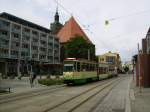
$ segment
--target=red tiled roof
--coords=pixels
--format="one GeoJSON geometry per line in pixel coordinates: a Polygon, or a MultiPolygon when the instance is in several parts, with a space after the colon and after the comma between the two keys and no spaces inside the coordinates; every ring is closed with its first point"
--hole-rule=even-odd
{"type": "Polygon", "coordinates": [[[57,35],[60,41],[60,43],[64,43],[68,41],[76,35],[79,35],[83,37],[87,42],[92,43],[84,32],[76,21],[73,16],[65,23],[65,24],[58,33],[57,35]]]}

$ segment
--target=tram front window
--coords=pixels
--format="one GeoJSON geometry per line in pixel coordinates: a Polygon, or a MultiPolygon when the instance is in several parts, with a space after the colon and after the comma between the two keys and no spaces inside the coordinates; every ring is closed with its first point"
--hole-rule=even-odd
{"type": "Polygon", "coordinates": [[[70,72],[74,71],[74,67],[73,64],[65,64],[64,67],[64,72],[70,72]]]}

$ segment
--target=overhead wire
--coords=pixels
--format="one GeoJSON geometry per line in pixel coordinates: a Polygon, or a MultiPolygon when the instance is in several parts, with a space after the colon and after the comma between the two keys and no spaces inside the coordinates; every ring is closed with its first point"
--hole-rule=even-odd
{"type": "Polygon", "coordinates": [[[143,11],[142,11],[129,14],[117,17],[108,19],[108,21],[112,21],[120,19],[122,19],[133,16],[145,13],[150,12],[150,9],[148,9],[143,11]]]}

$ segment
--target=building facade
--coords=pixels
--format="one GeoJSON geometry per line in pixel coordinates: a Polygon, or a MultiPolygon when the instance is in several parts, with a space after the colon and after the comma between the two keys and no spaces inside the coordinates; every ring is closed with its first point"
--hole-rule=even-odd
{"type": "Polygon", "coordinates": [[[120,57],[118,53],[113,53],[109,51],[109,52],[98,56],[98,61],[101,66],[104,64],[106,66],[107,66],[109,71],[114,71],[116,69],[121,69],[121,61],[120,57]]]}
{"type": "MultiPolygon", "coordinates": [[[[95,46],[83,30],[77,22],[73,16],[71,16],[69,20],[65,22],[64,26],[61,28],[57,35],[58,36],[62,47],[61,57],[62,61],[64,58],[79,58],[91,60],[95,60],[95,46]],[[89,44],[89,46],[92,46],[89,48],[85,48],[85,50],[81,52],[84,54],[85,54],[87,55],[81,56],[80,56],[76,53],[69,55],[68,54],[67,50],[65,49],[65,45],[71,41],[73,39],[78,38],[76,37],[81,37],[85,42],[89,44]]],[[[74,50],[73,48],[72,52],[74,50]]],[[[85,46],[84,44],[83,46],[85,46]]]]}
{"type": "Polygon", "coordinates": [[[150,68],[149,70],[150,62],[150,27],[146,35],[146,38],[142,39],[142,50],[140,50],[138,54],[134,56],[133,57],[132,62],[133,60],[134,69],[134,73],[133,80],[135,77],[136,83],[137,86],[150,87],[150,68]]]}
{"type": "Polygon", "coordinates": [[[147,46],[146,44],[147,48],[147,54],[150,54],[150,27],[147,33],[146,38],[147,46]]]}
{"type": "Polygon", "coordinates": [[[43,66],[51,65],[60,64],[60,46],[59,39],[54,35],[52,35],[50,30],[48,29],[33,23],[17,17],[10,14],[4,12],[0,14],[0,73],[7,75],[14,73],[21,73],[25,72],[27,68],[26,66],[28,62],[32,60],[33,65],[38,66],[38,65],[43,66]]]}

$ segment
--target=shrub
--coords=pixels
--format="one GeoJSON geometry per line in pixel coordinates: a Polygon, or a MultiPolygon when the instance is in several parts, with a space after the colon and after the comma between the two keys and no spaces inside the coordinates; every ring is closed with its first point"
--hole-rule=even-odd
{"type": "Polygon", "coordinates": [[[39,79],[38,82],[39,83],[43,85],[49,86],[52,85],[58,85],[63,84],[63,79],[39,79]]]}

